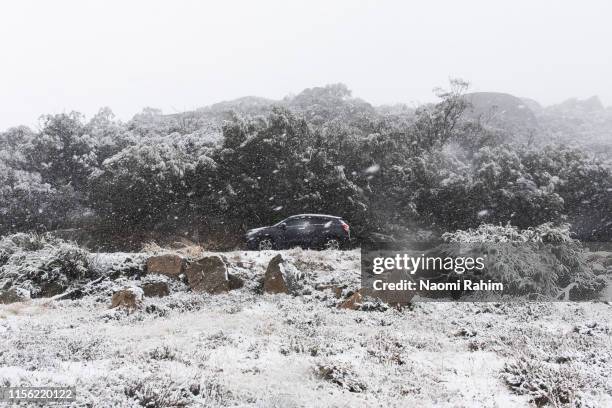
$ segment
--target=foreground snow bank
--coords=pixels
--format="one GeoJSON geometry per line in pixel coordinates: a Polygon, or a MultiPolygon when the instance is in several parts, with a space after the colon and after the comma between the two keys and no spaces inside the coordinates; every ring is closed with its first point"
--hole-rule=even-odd
{"type": "MultiPolygon", "coordinates": [[[[336,295],[332,290],[316,290],[327,285],[344,285],[347,292],[359,285],[359,251],[238,251],[220,254],[230,271],[246,280],[243,288],[220,294],[192,293],[184,282],[173,281],[170,296],[144,298],[139,309],[109,308],[111,294],[119,287],[140,285],[150,277],[123,273],[101,282],[97,289],[76,300],[37,299],[0,306],[0,383],[9,386],[71,385],[77,387],[77,406],[214,406],[324,406],[526,406],[529,401],[560,405],[575,404],[605,406],[612,404],[612,388],[606,375],[612,360],[610,305],[602,303],[511,304],[428,303],[398,310],[364,312],[338,309],[336,295]],[[304,277],[300,294],[263,294],[258,283],[270,260],[280,252],[304,277]]],[[[147,254],[92,254],[88,257],[98,276],[110,275],[123,265],[144,262],[147,254]]]]}

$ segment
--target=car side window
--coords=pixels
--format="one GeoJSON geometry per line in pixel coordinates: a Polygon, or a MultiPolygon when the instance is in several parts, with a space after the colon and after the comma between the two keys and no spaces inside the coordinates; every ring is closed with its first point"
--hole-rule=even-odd
{"type": "Polygon", "coordinates": [[[305,218],[293,218],[288,220],[284,222],[286,223],[287,227],[297,227],[302,226],[304,225],[306,221],[305,218]]]}
{"type": "Polygon", "coordinates": [[[315,224],[319,227],[331,227],[333,220],[329,218],[315,217],[313,220],[313,224],[315,224]]]}

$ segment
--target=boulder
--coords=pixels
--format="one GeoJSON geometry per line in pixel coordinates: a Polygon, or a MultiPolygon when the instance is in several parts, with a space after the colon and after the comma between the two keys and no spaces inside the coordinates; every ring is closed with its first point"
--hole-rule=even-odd
{"type": "Polygon", "coordinates": [[[143,298],[143,291],[141,288],[133,287],[129,287],[120,290],[114,293],[111,300],[111,308],[122,307],[129,309],[135,309],[141,306],[143,298]]]}
{"type": "Polygon", "coordinates": [[[161,274],[175,279],[179,279],[179,276],[185,272],[185,259],[178,255],[166,254],[167,255],[162,255],[150,257],[147,261],[147,273],[152,274],[161,274]]]}
{"type": "Polygon", "coordinates": [[[162,281],[155,282],[146,282],[141,285],[141,289],[142,289],[145,297],[164,297],[169,295],[170,293],[169,287],[167,283],[162,281]]]}
{"type": "Polygon", "coordinates": [[[186,269],[186,273],[189,285],[194,292],[204,292],[212,294],[216,294],[230,291],[230,282],[226,265],[219,256],[209,256],[197,260],[189,264],[186,269]]]}
{"type": "Polygon", "coordinates": [[[270,262],[266,270],[264,277],[264,293],[289,293],[289,286],[287,277],[283,266],[284,260],[281,254],[277,254],[270,262]]]}
{"type": "Polygon", "coordinates": [[[30,294],[27,290],[19,288],[11,288],[6,290],[0,290],[0,304],[8,304],[17,302],[21,302],[30,299],[30,294]]]}
{"type": "Polygon", "coordinates": [[[363,289],[360,289],[354,293],[348,298],[341,303],[338,307],[344,309],[355,310],[359,310],[362,304],[363,300],[363,289]]]}

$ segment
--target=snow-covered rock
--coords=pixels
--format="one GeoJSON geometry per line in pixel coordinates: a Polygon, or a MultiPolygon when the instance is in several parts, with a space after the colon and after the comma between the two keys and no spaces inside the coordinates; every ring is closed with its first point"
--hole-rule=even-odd
{"type": "Polygon", "coordinates": [[[203,292],[216,294],[230,291],[230,283],[226,264],[220,256],[208,256],[189,263],[186,269],[186,273],[189,284],[192,290],[196,292],[203,292]]]}
{"type": "Polygon", "coordinates": [[[149,257],[146,263],[147,273],[152,274],[161,274],[175,279],[179,279],[180,275],[185,272],[185,259],[181,256],[174,254],[166,254],[149,257]]]}

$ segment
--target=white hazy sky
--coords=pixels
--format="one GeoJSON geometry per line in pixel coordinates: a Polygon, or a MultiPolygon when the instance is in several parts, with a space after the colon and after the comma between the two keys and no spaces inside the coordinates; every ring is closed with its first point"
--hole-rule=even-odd
{"type": "Polygon", "coordinates": [[[432,88],[446,84],[450,76],[470,80],[473,90],[501,91],[534,98],[547,105],[574,96],[582,98],[598,94],[606,105],[612,105],[612,1],[517,0],[379,1],[334,0],[282,1],[252,0],[248,1],[62,0],[45,1],[3,0],[0,4],[0,129],[24,123],[36,127],[39,115],[77,110],[90,116],[103,106],[108,106],[123,120],[147,106],[160,108],[168,114],[246,95],[280,98],[308,87],[343,81],[358,96],[376,104],[400,102],[410,103],[432,101],[432,88]]]}

